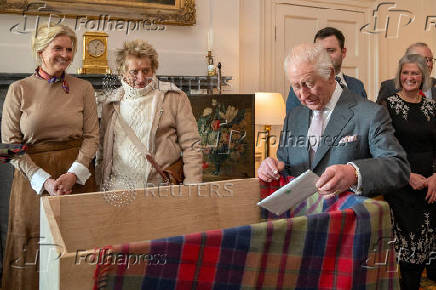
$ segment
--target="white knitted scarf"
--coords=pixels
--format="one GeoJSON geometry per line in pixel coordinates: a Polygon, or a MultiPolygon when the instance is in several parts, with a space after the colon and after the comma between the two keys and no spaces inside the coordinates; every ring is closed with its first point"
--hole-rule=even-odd
{"type": "MultiPolygon", "coordinates": [[[[111,179],[111,189],[140,188],[146,187],[147,177],[151,169],[151,166],[144,156],[129,139],[118,122],[115,123],[115,130],[113,152],[113,159],[111,179]]],[[[122,80],[122,86],[124,90],[124,95],[120,102],[120,113],[125,122],[130,126],[149,152],[152,123],[156,110],[157,96],[161,93],[157,88],[158,80],[154,77],[152,81],[144,88],[133,88],[122,80]]]]}

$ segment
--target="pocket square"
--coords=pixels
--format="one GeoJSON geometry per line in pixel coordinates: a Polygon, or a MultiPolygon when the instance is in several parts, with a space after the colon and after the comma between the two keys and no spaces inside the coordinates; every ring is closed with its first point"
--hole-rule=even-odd
{"type": "Polygon", "coordinates": [[[352,135],[350,136],[346,136],[342,138],[339,142],[339,144],[341,144],[353,142],[357,141],[357,135],[352,135]]]}

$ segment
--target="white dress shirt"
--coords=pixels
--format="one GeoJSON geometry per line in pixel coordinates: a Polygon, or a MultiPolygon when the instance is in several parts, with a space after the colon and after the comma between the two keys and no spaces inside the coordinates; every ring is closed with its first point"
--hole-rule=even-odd
{"type": "MultiPolygon", "coordinates": [[[[343,90],[339,83],[337,81],[336,83],[336,87],[331,97],[329,102],[327,104],[324,109],[324,113],[322,115],[324,120],[323,125],[323,133],[328,123],[330,119],[331,115],[334,110],[337,103],[343,91],[343,90]]],[[[348,162],[347,164],[352,165],[355,169],[357,173],[358,180],[357,185],[352,187],[351,190],[352,190],[357,194],[361,194],[361,187],[362,183],[360,171],[356,164],[352,162],[348,162]]],[[[312,114],[310,122],[312,123],[313,117],[314,114],[312,114]]],[[[307,136],[307,137],[309,141],[310,136],[307,136]]],[[[339,73],[342,74],[342,79],[343,77],[343,73],[339,73]]]]}

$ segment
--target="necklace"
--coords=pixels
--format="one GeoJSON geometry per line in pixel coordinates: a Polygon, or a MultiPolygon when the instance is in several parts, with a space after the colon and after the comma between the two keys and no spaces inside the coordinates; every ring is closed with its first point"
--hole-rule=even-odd
{"type": "Polygon", "coordinates": [[[422,94],[421,90],[419,90],[418,94],[412,97],[408,96],[402,91],[401,91],[398,93],[401,99],[402,99],[407,102],[412,103],[419,103],[421,102],[422,94]]]}

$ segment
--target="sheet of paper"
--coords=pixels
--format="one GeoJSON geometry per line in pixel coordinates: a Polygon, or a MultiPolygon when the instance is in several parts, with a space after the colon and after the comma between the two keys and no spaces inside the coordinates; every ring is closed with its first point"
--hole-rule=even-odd
{"type": "Polygon", "coordinates": [[[317,192],[316,183],[319,178],[319,176],[314,173],[310,170],[308,170],[302,174],[261,201],[256,204],[278,215],[293,207],[300,202],[304,200],[308,197],[317,192]]]}

